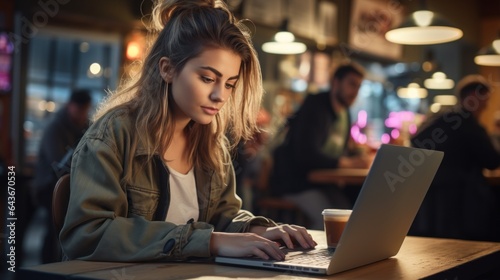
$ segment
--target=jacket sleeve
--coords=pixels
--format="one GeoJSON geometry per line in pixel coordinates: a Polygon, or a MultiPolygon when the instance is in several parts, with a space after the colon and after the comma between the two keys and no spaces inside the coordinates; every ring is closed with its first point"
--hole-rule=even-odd
{"type": "Polygon", "coordinates": [[[251,225],[255,225],[268,226],[266,227],[276,226],[277,224],[270,219],[260,216],[254,216],[251,212],[241,209],[241,200],[236,193],[236,184],[234,168],[230,160],[229,153],[225,149],[225,161],[228,162],[225,172],[225,181],[221,183],[222,185],[221,193],[214,213],[209,222],[215,226],[215,231],[234,232],[244,232],[249,231],[251,225]]]}
{"type": "Polygon", "coordinates": [[[160,260],[181,260],[191,257],[210,257],[209,244],[213,227],[205,223],[189,223],[185,225],[177,225],[163,221],[150,221],[138,215],[128,215],[128,208],[127,191],[120,181],[123,170],[122,152],[116,152],[116,147],[99,139],[86,138],[82,140],[75,152],[72,164],[71,179],[71,191],[68,209],[63,228],[60,234],[60,241],[65,255],[71,259],[93,260],[100,261],[122,261],[129,262],[160,260]]]}

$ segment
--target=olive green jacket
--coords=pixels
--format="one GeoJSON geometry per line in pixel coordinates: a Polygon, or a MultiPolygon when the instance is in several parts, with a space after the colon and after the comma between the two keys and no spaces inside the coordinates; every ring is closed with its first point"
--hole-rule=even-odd
{"type": "Polygon", "coordinates": [[[128,262],[182,260],[192,257],[210,257],[210,239],[213,231],[234,232],[247,232],[252,225],[275,226],[274,222],[263,217],[255,217],[249,212],[241,209],[241,201],[235,193],[235,174],[229,155],[226,150],[227,162],[226,175],[222,183],[213,172],[195,168],[195,176],[199,208],[199,221],[186,221],[186,225],[176,225],[165,221],[170,204],[169,181],[169,173],[160,157],[156,156],[148,162],[145,148],[134,135],[134,118],[128,111],[121,109],[108,113],[91,126],[78,145],[73,156],[71,171],[71,192],[68,209],[64,225],[60,233],[60,240],[64,254],[70,259],[128,262]],[[128,172],[133,172],[132,178],[128,183],[123,179],[128,172]]]}

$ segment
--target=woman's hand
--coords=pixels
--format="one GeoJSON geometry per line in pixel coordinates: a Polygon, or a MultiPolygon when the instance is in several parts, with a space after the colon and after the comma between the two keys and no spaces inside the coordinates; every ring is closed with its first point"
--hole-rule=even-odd
{"type": "Polygon", "coordinates": [[[249,231],[271,240],[282,240],[287,247],[291,249],[294,248],[294,241],[304,248],[314,248],[317,244],[312,238],[312,236],[307,232],[306,228],[300,226],[284,224],[285,225],[281,225],[273,227],[252,226],[249,231]]]}
{"type": "Polygon", "coordinates": [[[213,232],[211,237],[210,250],[213,255],[233,257],[246,257],[255,256],[267,260],[271,258],[278,260],[284,260],[285,254],[280,249],[279,244],[275,242],[253,233],[231,233],[213,232]]]}

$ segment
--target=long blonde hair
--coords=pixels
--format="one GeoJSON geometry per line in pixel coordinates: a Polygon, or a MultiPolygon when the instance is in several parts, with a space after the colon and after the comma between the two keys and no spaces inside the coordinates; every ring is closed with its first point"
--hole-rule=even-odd
{"type": "Polygon", "coordinates": [[[116,108],[126,107],[132,111],[136,117],[135,122],[136,135],[146,145],[150,159],[156,153],[163,155],[171,142],[174,125],[172,114],[173,101],[168,87],[160,75],[159,64],[160,57],[168,57],[174,68],[175,75],[180,73],[186,63],[209,47],[225,48],[233,51],[241,57],[240,77],[230,98],[209,125],[202,125],[192,121],[187,128],[190,160],[195,166],[214,171],[220,176],[224,176],[224,165],[231,163],[224,159],[223,144],[230,150],[240,139],[249,139],[257,129],[256,120],[263,92],[261,72],[256,52],[251,42],[250,33],[242,22],[236,20],[223,1],[217,0],[160,0],[155,3],[152,15],[152,31],[156,33],[154,42],[144,60],[140,74],[122,82],[117,91],[110,94],[102,104],[94,117],[94,121],[116,108]]]}

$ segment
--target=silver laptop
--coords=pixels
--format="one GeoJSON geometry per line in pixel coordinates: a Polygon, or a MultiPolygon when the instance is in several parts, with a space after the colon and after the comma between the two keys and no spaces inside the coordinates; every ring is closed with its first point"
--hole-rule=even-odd
{"type": "Polygon", "coordinates": [[[354,205],[352,213],[336,249],[332,251],[325,247],[318,247],[312,250],[292,251],[287,252],[286,261],[265,260],[254,258],[215,257],[217,263],[286,270],[329,275],[389,258],[397,254],[412,223],[428,189],[443,158],[443,152],[399,146],[387,145],[382,145],[378,151],[365,181],[354,205]]]}

